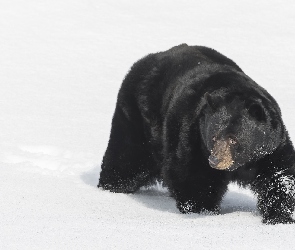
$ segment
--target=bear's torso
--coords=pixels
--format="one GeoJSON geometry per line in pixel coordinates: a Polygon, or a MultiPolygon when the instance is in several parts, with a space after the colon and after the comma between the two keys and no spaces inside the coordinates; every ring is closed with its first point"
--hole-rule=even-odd
{"type": "MultiPolygon", "coordinates": [[[[188,111],[197,110],[201,103],[201,97],[207,90],[203,83],[207,78],[215,73],[228,72],[242,72],[242,70],[231,60],[212,49],[200,46],[189,46],[183,44],[166,51],[148,55],[134,64],[129,73],[123,82],[118,98],[118,103],[120,106],[120,100],[126,102],[126,100],[133,104],[135,110],[128,110],[129,114],[133,113],[137,118],[139,114],[142,121],[135,120],[142,126],[146,140],[149,144],[154,157],[159,164],[162,164],[162,158],[166,139],[165,124],[169,122],[169,116],[177,115],[179,120],[181,116],[195,114],[187,114],[188,111]],[[135,76],[131,72],[136,72],[135,76]]],[[[121,105],[124,109],[127,103],[122,103],[121,105]]]]}

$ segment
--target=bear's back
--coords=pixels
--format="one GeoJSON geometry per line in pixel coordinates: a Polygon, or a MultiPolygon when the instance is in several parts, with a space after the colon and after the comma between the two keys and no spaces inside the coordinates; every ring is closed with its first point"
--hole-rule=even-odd
{"type": "Polygon", "coordinates": [[[203,46],[189,46],[186,44],[181,44],[170,49],[166,51],[154,54],[158,61],[167,61],[171,62],[175,64],[188,66],[192,67],[196,66],[201,62],[205,62],[215,64],[231,66],[236,70],[242,72],[241,68],[234,62],[230,59],[213,49],[203,46]]]}

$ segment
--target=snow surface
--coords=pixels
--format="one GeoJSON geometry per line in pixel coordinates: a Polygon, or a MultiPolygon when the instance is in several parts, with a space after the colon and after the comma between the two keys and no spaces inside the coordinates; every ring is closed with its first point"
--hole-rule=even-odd
{"type": "Polygon", "coordinates": [[[148,53],[164,50],[184,42],[193,45],[205,45],[216,49],[236,61],[247,74],[270,92],[277,100],[281,107],[284,120],[291,137],[295,140],[294,96],[295,90],[295,30],[294,1],[265,0],[261,1],[201,1],[190,0],[184,1],[153,0],[147,1],[125,0],[121,1],[35,0],[0,0],[0,193],[0,249],[293,249],[295,242],[294,233],[295,225],[284,225],[266,226],[261,223],[261,218],[256,209],[256,199],[250,191],[231,185],[222,205],[222,214],[217,216],[203,214],[183,215],[178,212],[174,202],[165,189],[156,186],[133,195],[113,194],[96,188],[102,157],[107,144],[117,93],[124,76],[134,62],[148,53]]]}

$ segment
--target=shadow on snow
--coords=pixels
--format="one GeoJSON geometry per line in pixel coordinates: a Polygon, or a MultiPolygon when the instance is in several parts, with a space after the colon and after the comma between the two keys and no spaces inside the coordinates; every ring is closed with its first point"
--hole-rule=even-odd
{"type": "MultiPolygon", "coordinates": [[[[175,200],[171,197],[167,188],[163,188],[161,184],[157,183],[156,185],[146,188],[142,188],[137,192],[133,194],[129,194],[128,197],[142,204],[147,207],[152,209],[171,213],[175,213],[180,214],[175,204],[175,200]]],[[[258,212],[256,208],[256,198],[254,198],[249,195],[239,192],[229,190],[224,197],[221,206],[221,214],[227,214],[237,212],[246,212],[251,213],[254,215],[258,215],[258,212]]],[[[95,166],[91,171],[83,173],[81,176],[81,178],[85,184],[92,186],[97,186],[100,172],[100,166],[95,166]]],[[[195,216],[200,216],[199,214],[195,214],[195,216]]],[[[203,215],[207,215],[204,212],[203,215]]]]}

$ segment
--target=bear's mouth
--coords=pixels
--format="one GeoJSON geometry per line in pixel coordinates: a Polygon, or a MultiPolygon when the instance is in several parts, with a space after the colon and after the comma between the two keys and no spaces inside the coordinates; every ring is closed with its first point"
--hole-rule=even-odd
{"type": "Polygon", "coordinates": [[[226,139],[228,140],[217,140],[215,143],[208,160],[211,167],[215,169],[222,170],[234,170],[232,169],[234,162],[233,157],[230,148],[231,143],[230,139],[226,139]]]}

